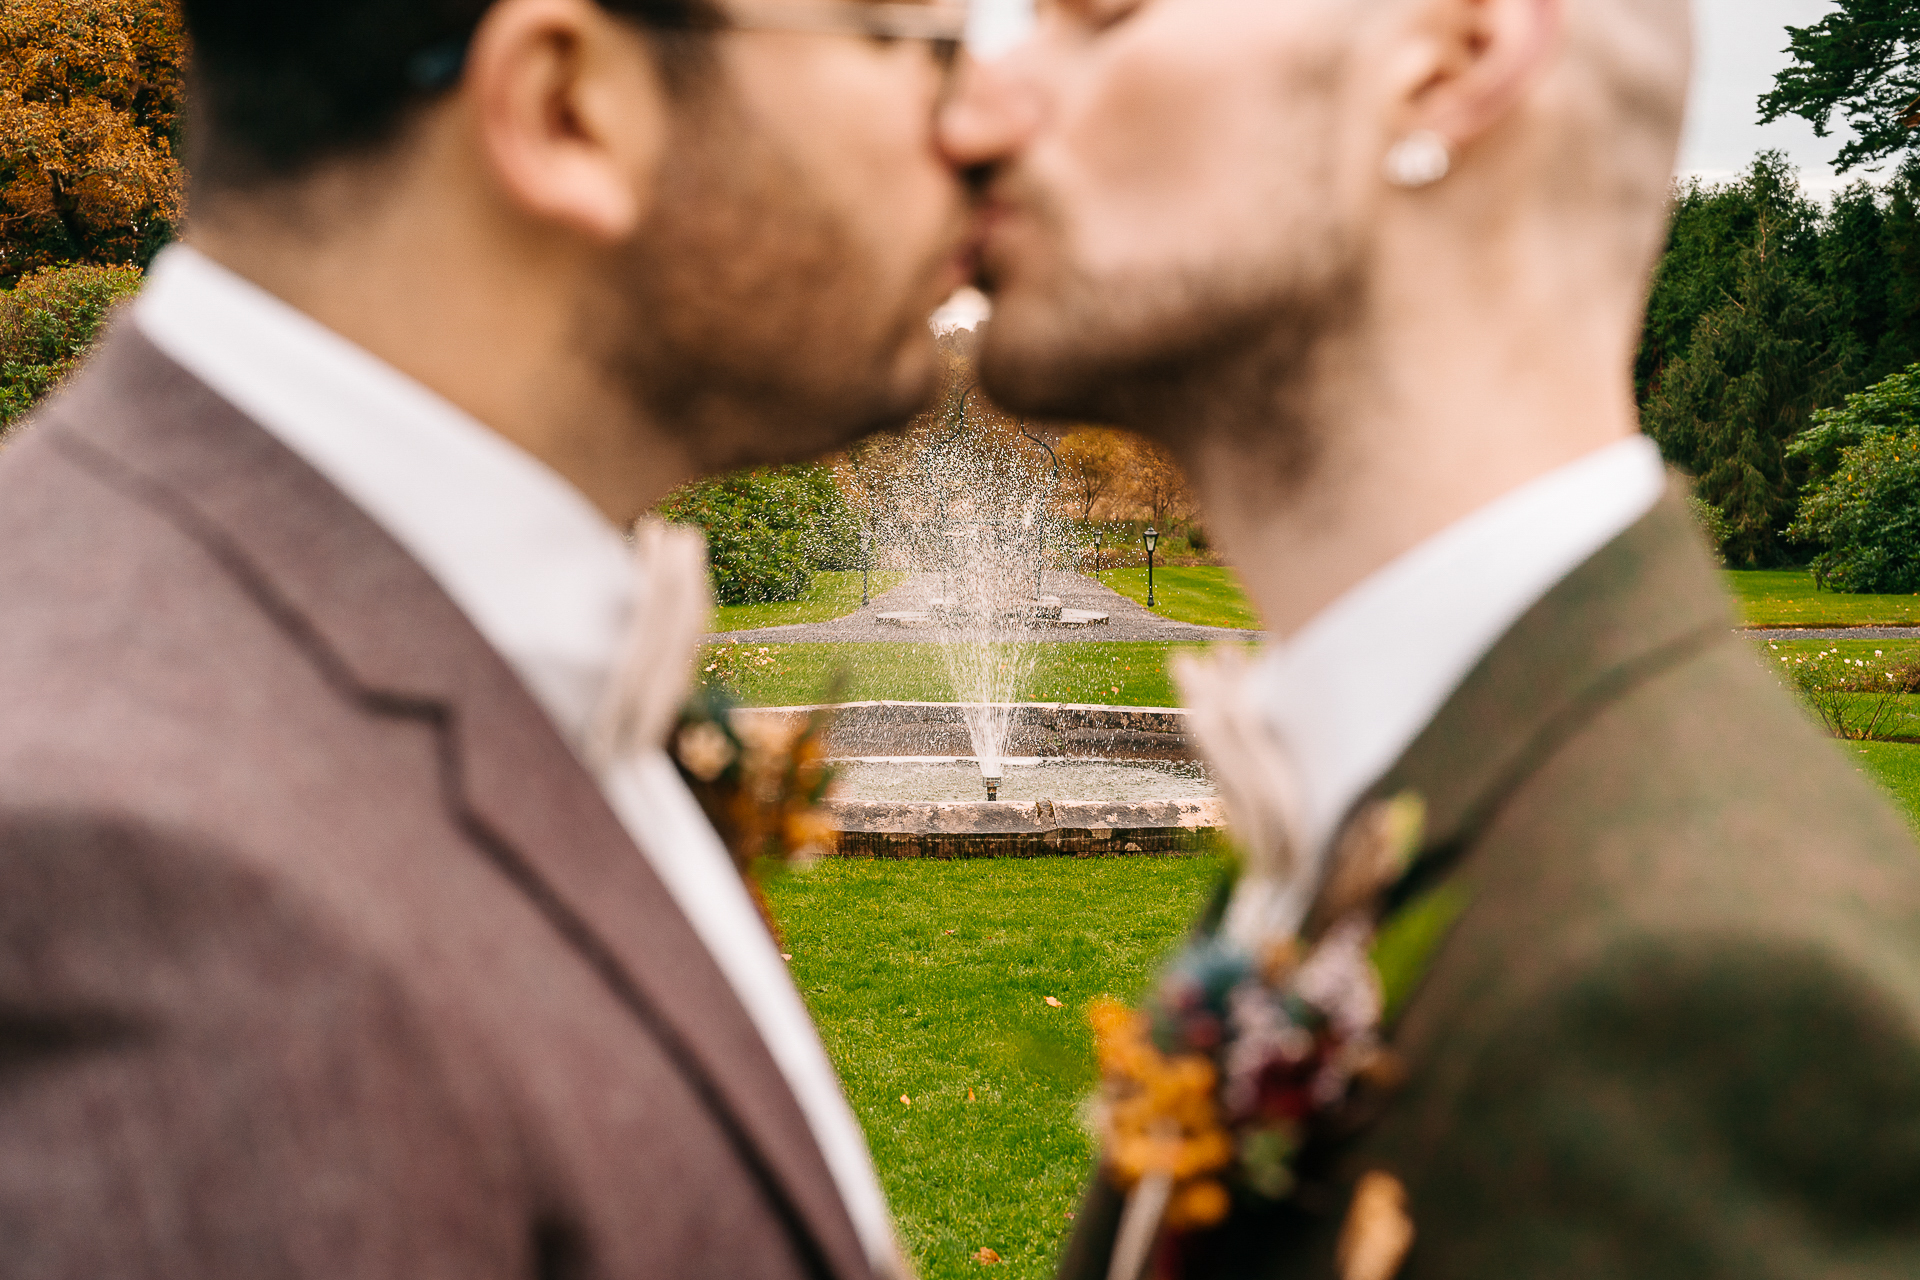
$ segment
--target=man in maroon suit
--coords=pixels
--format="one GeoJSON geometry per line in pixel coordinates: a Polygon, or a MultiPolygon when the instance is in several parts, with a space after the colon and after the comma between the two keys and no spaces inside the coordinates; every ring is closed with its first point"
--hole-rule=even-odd
{"type": "Polygon", "coordinates": [[[711,470],[814,454],[916,409],[937,367],[925,316],[964,277],[960,188],[929,127],[958,28],[950,10],[774,0],[736,10],[683,0],[347,0],[305,5],[186,0],[194,46],[193,223],[73,387],[42,409],[0,465],[0,1234],[0,1273],[10,1277],[870,1277],[904,1272],[865,1146],[789,979],[725,853],[661,751],[660,708],[611,705],[614,689],[672,698],[690,646],[685,547],[635,559],[619,531],[678,483],[711,470]]]}

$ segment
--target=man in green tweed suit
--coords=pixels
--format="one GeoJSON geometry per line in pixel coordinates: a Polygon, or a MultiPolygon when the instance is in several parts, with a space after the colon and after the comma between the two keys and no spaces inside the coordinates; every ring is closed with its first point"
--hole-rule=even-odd
{"type": "MultiPolygon", "coordinates": [[[[1222,700],[1290,764],[1295,845],[1320,866],[1349,817],[1370,799],[1414,792],[1426,802],[1425,836],[1384,917],[1412,977],[1383,1030],[1406,1075],[1369,1123],[1320,1148],[1298,1194],[1161,1248],[1157,1267],[1190,1276],[1426,1278],[1920,1276],[1920,857],[1906,828],[1833,745],[1820,739],[1742,639],[1684,505],[1637,426],[1630,369],[1650,270],[1660,246],[1687,76],[1687,10],[1674,0],[1061,0],[1016,54],[970,72],[942,119],[949,151],[980,170],[988,221],[981,275],[996,307],[982,356],[986,385],[1011,408],[1121,422],[1175,447],[1277,642],[1222,700]],[[1403,1187],[1411,1249],[1339,1248],[1355,1185],[1377,1171],[1403,1187]]],[[[1109,1275],[1121,1197],[1097,1177],[1063,1267],[1072,1280],[1109,1275]]]]}

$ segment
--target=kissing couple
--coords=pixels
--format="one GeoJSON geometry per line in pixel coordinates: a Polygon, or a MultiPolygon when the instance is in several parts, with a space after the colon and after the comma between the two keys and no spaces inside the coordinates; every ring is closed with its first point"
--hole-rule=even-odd
{"type": "Polygon", "coordinates": [[[792,983],[725,849],[662,750],[697,638],[685,541],[620,532],[682,482],[729,469],[813,457],[915,414],[938,373],[928,312],[970,279],[994,300],[979,368],[1003,406],[1130,427],[1177,453],[1272,636],[1261,657],[1189,668],[1192,708],[1251,860],[1209,935],[1338,939],[1365,969],[1370,937],[1421,935],[1404,998],[1355,1022],[1384,1061],[1362,1116],[1313,1090],[1281,1182],[1249,1190],[1255,1145],[1230,1132],[1211,1200],[1110,1134],[1061,1265],[1067,1277],[1879,1277],[1920,1272],[1920,860],[1904,827],[1748,652],[1684,502],[1637,425],[1630,365],[1664,223],[1688,70],[1682,0],[1053,0],[1005,57],[968,60],[954,9],[857,0],[183,0],[192,40],[191,224],[83,371],[0,461],[0,1276],[826,1279],[909,1276],[867,1149],[792,983]],[[1386,863],[1365,836],[1379,812],[1404,816],[1386,863]]]}

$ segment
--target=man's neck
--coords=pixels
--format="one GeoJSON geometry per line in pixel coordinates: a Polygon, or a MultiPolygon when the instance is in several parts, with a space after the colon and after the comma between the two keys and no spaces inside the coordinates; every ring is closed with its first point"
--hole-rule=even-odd
{"type": "Polygon", "coordinates": [[[1482,317],[1462,317],[1452,324],[1403,328],[1397,333],[1358,329],[1321,347],[1299,385],[1240,408],[1235,424],[1215,423],[1184,451],[1212,531],[1235,566],[1270,632],[1289,637],[1340,596],[1407,551],[1519,486],[1637,431],[1630,386],[1608,351],[1565,331],[1556,340],[1512,331],[1500,342],[1482,317]]]}

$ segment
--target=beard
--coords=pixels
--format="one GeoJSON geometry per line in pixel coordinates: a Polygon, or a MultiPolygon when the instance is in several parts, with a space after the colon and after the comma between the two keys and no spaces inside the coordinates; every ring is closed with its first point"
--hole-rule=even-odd
{"type": "MultiPolygon", "coordinates": [[[[1284,251],[1277,261],[1176,268],[1119,279],[1099,279],[1062,252],[1050,254],[1043,279],[1019,282],[1004,301],[998,297],[981,343],[981,382],[997,403],[1018,413],[1123,426],[1156,441],[1187,462],[1204,447],[1237,447],[1284,479],[1303,480],[1319,452],[1319,429],[1310,408],[1322,351],[1357,324],[1367,290],[1363,253],[1344,238],[1323,227],[1309,236],[1313,249],[1284,251]]],[[[1045,230],[1049,246],[1066,246],[1063,221],[1043,196],[1023,191],[1020,204],[1045,230]]],[[[994,263],[990,255],[983,264],[982,289],[994,297],[994,263]]]]}
{"type": "Polygon", "coordinates": [[[581,333],[611,382],[636,411],[676,438],[704,473],[813,458],[911,417],[933,393],[937,367],[927,316],[940,299],[928,297],[950,252],[931,252],[905,290],[889,282],[849,214],[835,207],[809,175],[754,128],[718,84],[680,111],[651,214],[632,240],[608,258],[603,291],[583,309],[581,333]]]}

